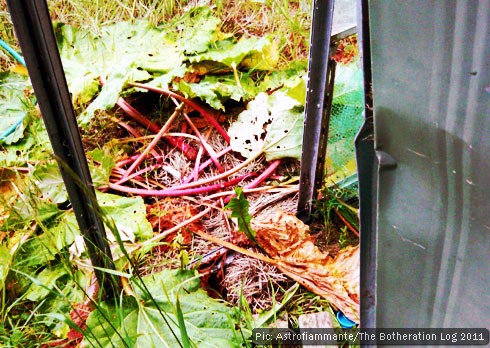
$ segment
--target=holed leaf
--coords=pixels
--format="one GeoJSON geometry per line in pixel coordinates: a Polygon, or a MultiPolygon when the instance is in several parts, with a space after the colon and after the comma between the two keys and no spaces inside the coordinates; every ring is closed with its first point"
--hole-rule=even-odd
{"type": "MultiPolygon", "coordinates": [[[[126,197],[105,193],[97,193],[97,199],[104,214],[106,214],[108,218],[113,220],[123,240],[135,242],[135,238],[144,239],[150,238],[153,234],[153,230],[151,225],[146,218],[146,207],[142,198],[140,197],[126,197]]],[[[112,236],[112,232],[107,231],[109,240],[115,240],[114,236],[112,236]]]]}
{"type": "Polygon", "coordinates": [[[166,32],[151,26],[147,21],[136,21],[135,23],[121,22],[102,28],[102,35],[95,35],[85,30],[79,30],[71,26],[58,24],[55,28],[57,35],[59,49],[72,98],[75,104],[82,104],[91,100],[99,90],[99,78],[106,80],[100,94],[87,110],[79,118],[81,125],[87,124],[91,119],[95,110],[100,109],[108,109],[113,106],[126,83],[130,81],[141,81],[150,79],[153,73],[160,74],[165,73],[181,65],[181,49],[169,40],[166,32]]]}
{"type": "Polygon", "coordinates": [[[111,172],[115,165],[114,157],[108,153],[110,151],[99,149],[95,149],[86,153],[91,162],[89,166],[93,182],[95,187],[108,184],[111,172]]]}
{"type": "MultiPolygon", "coordinates": [[[[43,162],[52,159],[52,154],[51,145],[43,122],[40,117],[31,117],[27,116],[24,120],[26,124],[23,134],[23,138],[16,142],[9,145],[0,146],[0,167],[17,166],[25,166],[28,161],[37,162],[43,162]]],[[[16,132],[23,127],[21,125],[16,132]]]]}
{"type": "Polygon", "coordinates": [[[245,157],[249,157],[259,152],[263,152],[268,161],[281,158],[290,157],[299,159],[301,156],[301,147],[303,132],[303,112],[297,110],[301,105],[298,101],[288,96],[283,91],[278,91],[269,96],[265,93],[261,93],[247,105],[247,109],[240,114],[237,119],[231,126],[229,130],[231,141],[231,146],[233,150],[239,152],[245,157]],[[247,128],[247,132],[242,131],[247,128]]]}
{"type": "Polygon", "coordinates": [[[157,305],[150,299],[149,294],[136,287],[137,298],[125,297],[116,305],[110,302],[99,303],[99,308],[90,314],[87,320],[87,332],[84,343],[96,347],[128,346],[133,347],[178,347],[183,341],[179,327],[179,319],[177,313],[176,300],[178,295],[183,324],[190,340],[196,347],[241,347],[242,337],[235,327],[238,322],[237,310],[222,302],[211,298],[199,287],[199,280],[192,271],[172,270],[165,270],[157,274],[146,276],[142,278],[157,305]]]}
{"type": "Polygon", "coordinates": [[[25,129],[23,121],[31,106],[27,99],[23,92],[30,87],[26,79],[23,75],[2,73],[0,76],[0,144],[13,144],[23,138],[25,129]]]}
{"type": "Polygon", "coordinates": [[[44,199],[57,204],[65,202],[68,198],[67,192],[57,164],[55,163],[51,163],[43,166],[39,166],[35,169],[33,173],[37,187],[39,188],[42,194],[42,199],[44,199]]]}
{"type": "Polygon", "coordinates": [[[209,7],[200,6],[196,8],[192,11],[188,12],[187,16],[192,25],[184,25],[182,36],[180,42],[186,54],[193,54],[200,53],[208,50],[211,45],[219,36],[220,32],[219,27],[221,24],[221,20],[213,16],[209,7]]]}

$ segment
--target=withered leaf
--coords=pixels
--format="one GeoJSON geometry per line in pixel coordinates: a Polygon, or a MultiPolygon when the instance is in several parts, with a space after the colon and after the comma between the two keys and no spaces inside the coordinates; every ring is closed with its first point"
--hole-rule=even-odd
{"type": "Polygon", "coordinates": [[[314,240],[309,234],[309,227],[294,216],[277,210],[275,214],[253,220],[252,225],[256,232],[256,238],[259,245],[277,262],[276,266],[285,274],[310,290],[328,300],[354,322],[359,323],[359,247],[349,247],[343,250],[334,258],[320,251],[314,244],[314,240]]]}

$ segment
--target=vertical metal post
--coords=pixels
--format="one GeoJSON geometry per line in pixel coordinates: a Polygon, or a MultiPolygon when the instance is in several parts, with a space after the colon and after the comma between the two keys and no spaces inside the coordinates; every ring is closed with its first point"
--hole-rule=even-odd
{"type": "Polygon", "coordinates": [[[119,286],[115,277],[99,269],[114,269],[114,265],[101,217],[97,214],[97,210],[94,191],[74,112],[57,46],[47,5],[45,0],[7,0],[8,5],[14,27],[26,62],[27,67],[49,137],[72,205],[81,231],[85,240],[100,288],[104,296],[112,296],[118,293],[119,286]]]}
{"type": "Polygon", "coordinates": [[[373,103],[371,87],[372,83],[370,39],[369,26],[369,8],[368,0],[358,0],[358,27],[360,50],[364,81],[365,115],[365,121],[355,140],[356,157],[358,172],[359,194],[360,230],[360,244],[361,252],[360,275],[360,327],[365,328],[376,328],[376,261],[377,230],[376,226],[377,208],[378,161],[376,156],[374,140],[373,103]]]}
{"type": "Polygon", "coordinates": [[[319,152],[326,152],[326,143],[327,139],[333,87],[333,81],[332,64],[329,64],[334,4],[334,0],[315,0],[313,6],[312,26],[311,30],[308,81],[305,112],[304,132],[302,150],[298,206],[297,211],[300,218],[307,220],[310,215],[315,192],[323,176],[324,160],[324,154],[319,152]]]}

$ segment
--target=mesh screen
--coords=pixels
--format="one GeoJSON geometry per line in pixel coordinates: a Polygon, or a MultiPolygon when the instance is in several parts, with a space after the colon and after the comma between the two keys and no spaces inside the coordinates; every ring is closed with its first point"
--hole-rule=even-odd
{"type": "Polygon", "coordinates": [[[339,182],[356,174],[356,169],[354,145],[355,137],[363,122],[364,99],[363,92],[363,80],[362,71],[356,62],[348,65],[337,64],[335,79],[334,94],[329,130],[327,151],[326,176],[327,185],[339,182]]]}

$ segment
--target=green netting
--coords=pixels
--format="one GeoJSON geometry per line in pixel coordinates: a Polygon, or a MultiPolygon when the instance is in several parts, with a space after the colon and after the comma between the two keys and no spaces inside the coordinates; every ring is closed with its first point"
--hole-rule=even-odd
{"type": "Polygon", "coordinates": [[[352,63],[348,65],[338,64],[336,70],[334,93],[328,138],[326,170],[327,174],[327,184],[338,183],[343,180],[355,176],[356,172],[356,168],[354,144],[355,137],[363,122],[364,99],[363,92],[363,78],[361,70],[357,63],[352,63]]]}

